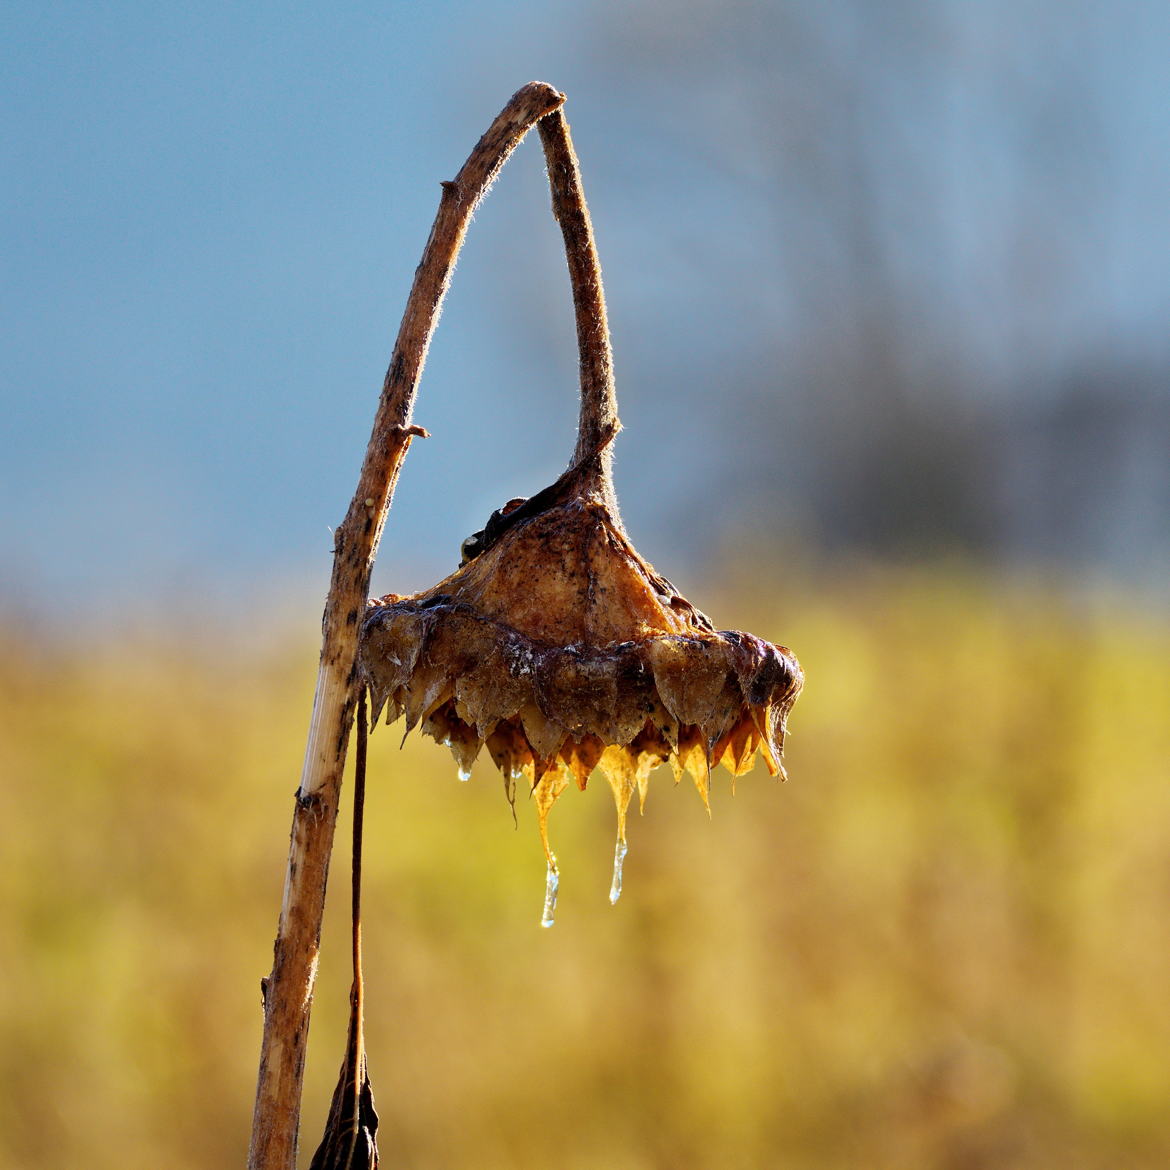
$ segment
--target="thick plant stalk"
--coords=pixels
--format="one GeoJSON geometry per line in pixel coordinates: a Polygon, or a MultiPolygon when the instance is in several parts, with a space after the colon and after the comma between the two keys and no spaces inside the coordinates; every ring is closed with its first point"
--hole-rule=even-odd
{"type": "Polygon", "coordinates": [[[323,620],[323,644],[302,777],[295,803],[288,864],[271,973],[264,982],[264,1027],[249,1162],[249,1170],[295,1170],[303,1071],[327,880],[342,774],[357,695],[356,664],[358,627],[367,602],[371,570],[401,465],[412,438],[426,433],[410,422],[416,390],[454,264],[474,209],[513,150],[535,123],[561,106],[565,97],[547,84],[531,83],[516,93],[483,136],[454,180],[444,183],[439,209],[411,290],[383,388],[357,488],[345,518],[335,534],[333,572],[323,620]]]}

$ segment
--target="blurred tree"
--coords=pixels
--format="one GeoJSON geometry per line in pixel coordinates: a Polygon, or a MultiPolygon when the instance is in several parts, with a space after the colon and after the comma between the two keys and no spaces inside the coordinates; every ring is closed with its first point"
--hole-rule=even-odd
{"type": "Polygon", "coordinates": [[[1086,5],[839,0],[813,5],[793,0],[692,0],[684,4],[644,3],[592,11],[591,66],[610,80],[597,88],[621,111],[638,110],[632,132],[590,152],[615,321],[619,374],[627,385],[627,422],[654,420],[653,444],[628,437],[620,474],[654,484],[681,454],[703,462],[673,504],[696,548],[712,539],[720,517],[698,505],[712,493],[739,502],[740,519],[771,535],[803,534],[840,546],[899,553],[948,552],[1099,564],[1158,583],[1170,553],[1168,477],[1143,452],[1170,447],[1166,388],[1170,353],[1156,307],[1170,299],[1170,270],[1152,258],[1168,242],[1156,192],[1170,177],[1170,126],[1163,105],[1150,105],[1170,17],[1133,0],[1105,15],[1086,5]],[[664,418],[656,405],[715,394],[729,441],[710,447],[697,411],[664,418]],[[1070,494],[1055,489],[1055,462],[1093,469],[1070,494]],[[604,212],[605,190],[622,192],[622,206],[604,212]],[[1094,425],[1069,425],[1087,409],[1102,415],[1094,425]]]}

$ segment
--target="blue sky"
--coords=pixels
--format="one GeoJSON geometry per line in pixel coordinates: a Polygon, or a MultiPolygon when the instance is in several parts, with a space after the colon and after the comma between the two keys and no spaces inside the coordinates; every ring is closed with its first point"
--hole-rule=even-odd
{"type": "MultiPolygon", "coordinates": [[[[332,526],[348,503],[407,288],[446,179],[514,88],[536,77],[565,89],[607,276],[624,422],[617,469],[625,511],[639,548],[676,577],[675,534],[703,534],[751,473],[797,489],[837,456],[840,421],[869,425],[848,397],[822,408],[802,345],[823,350],[851,327],[841,306],[855,282],[830,219],[817,221],[818,206],[846,193],[860,159],[836,135],[842,113],[809,95],[822,83],[889,162],[870,173],[889,287],[904,298],[928,364],[951,346],[979,396],[1058,395],[1066,372],[1104,352],[1164,373],[1167,359],[1165,197],[1170,168],[1165,80],[1167,9],[1130,0],[1103,13],[1090,4],[894,5],[888,27],[854,3],[588,5],[122,3],[5,3],[0,83],[0,384],[1,600],[34,605],[64,595],[112,608],[155,607],[162,591],[227,603],[257,588],[325,590],[332,526]],[[823,160],[822,189],[801,188],[797,164],[812,153],[823,160]],[[709,401],[731,438],[712,451],[709,401]],[[840,83],[819,81],[825,63],[841,65],[840,83]],[[898,186],[917,167],[920,192],[898,186]]],[[[506,498],[538,489],[559,473],[572,446],[576,407],[571,305],[535,140],[514,157],[473,225],[423,381],[416,417],[435,437],[412,450],[383,548],[376,588],[417,588],[453,564],[460,541],[506,498]]],[[[818,522],[767,499],[765,537],[818,522]]]]}
{"type": "MultiPolygon", "coordinates": [[[[510,92],[535,75],[562,75],[565,54],[533,48],[549,38],[537,4],[509,4],[513,33],[498,37],[501,9],[480,5],[91,4],[4,5],[3,280],[3,492],[7,501],[1,570],[16,589],[120,594],[144,586],[199,590],[267,570],[294,573],[327,565],[329,526],[344,513],[406,290],[434,211],[439,179],[449,176],[510,92]]],[[[419,414],[439,435],[455,427],[444,380],[468,381],[475,354],[457,284],[419,414]]],[[[434,502],[451,539],[478,515],[453,499],[434,502]]],[[[539,152],[518,163],[540,180],[539,152]]],[[[418,539],[422,505],[405,526],[418,539]]]]}

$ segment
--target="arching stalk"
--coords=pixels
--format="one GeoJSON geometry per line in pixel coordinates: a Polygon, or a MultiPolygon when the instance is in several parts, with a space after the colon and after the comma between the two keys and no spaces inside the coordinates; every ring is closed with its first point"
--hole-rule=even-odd
{"type": "Polygon", "coordinates": [[[601,270],[577,160],[563,111],[558,109],[541,120],[538,126],[545,154],[554,214],[562,230],[573,296],[579,356],[581,401],[577,444],[573,461],[579,463],[601,449],[598,489],[616,522],[619,514],[612,478],[612,444],[608,442],[619,428],[611,346],[601,270]]]}
{"type": "Polygon", "coordinates": [[[249,1170],[295,1170],[305,1052],[318,959],[325,892],[342,775],[357,693],[356,663],[358,626],[366,606],[373,563],[403,459],[413,437],[426,434],[411,422],[416,390],[457,255],[473,212],[507,158],[535,123],[561,106],[565,97],[549,85],[533,82],[517,92],[482,137],[454,180],[444,183],[439,209],[409,296],[353,500],[335,536],[333,572],[323,620],[323,644],[301,783],[296,795],[288,863],[271,973],[263,982],[264,1026],[249,1162],[249,1170]]]}

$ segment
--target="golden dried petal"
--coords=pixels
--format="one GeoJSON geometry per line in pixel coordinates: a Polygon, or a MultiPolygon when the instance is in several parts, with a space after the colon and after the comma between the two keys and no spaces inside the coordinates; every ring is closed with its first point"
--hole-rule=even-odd
{"type": "Polygon", "coordinates": [[[550,868],[556,870],[556,859],[550,845],[547,827],[548,817],[554,803],[567,786],[569,779],[568,770],[562,765],[558,764],[547,769],[536,781],[532,788],[532,797],[537,810],[541,839],[550,868]]]}
{"type": "Polygon", "coordinates": [[[740,720],[724,733],[717,742],[712,752],[712,766],[721,764],[730,772],[733,778],[752,769],[759,734],[752,718],[745,712],[740,720]]]}
{"type": "Polygon", "coordinates": [[[639,796],[639,810],[640,814],[644,813],[645,805],[648,793],[649,779],[650,772],[664,761],[655,753],[640,753],[638,760],[638,768],[636,777],[639,796]]]}
{"type": "Polygon", "coordinates": [[[616,903],[621,894],[624,862],[627,851],[627,817],[629,804],[635,789],[640,792],[640,807],[644,807],[645,796],[649,772],[662,761],[658,751],[639,751],[631,747],[612,745],[604,752],[599,765],[609,782],[614,796],[617,813],[617,837],[615,847],[613,876],[609,895],[611,903],[616,903]]]}
{"type": "Polygon", "coordinates": [[[759,750],[771,775],[783,774],[783,768],[780,762],[777,748],[771,741],[769,730],[769,724],[768,711],[755,707],[748,707],[749,712],[757,730],[757,741],[759,750]]]}
{"type": "Polygon", "coordinates": [[[644,811],[650,773],[669,759],[674,759],[670,746],[664,742],[657,730],[648,724],[641,734],[632,742],[629,749],[636,762],[636,780],[639,793],[640,811],[644,811]]]}
{"type": "Polygon", "coordinates": [[[637,786],[637,770],[636,761],[628,748],[617,746],[609,746],[600,759],[599,766],[610,786],[614,796],[618,814],[618,839],[625,841],[626,818],[629,802],[637,786]]]}
{"type": "Polygon", "coordinates": [[[581,791],[585,790],[589,777],[598,764],[605,749],[605,744],[595,736],[586,736],[579,740],[567,739],[561,748],[560,757],[568,766],[572,775],[581,791]]]}
{"type": "Polygon", "coordinates": [[[677,755],[676,782],[684,768],[690,774],[709,814],[710,760],[707,743],[698,728],[688,727],[680,732],[679,749],[677,755]]]}

